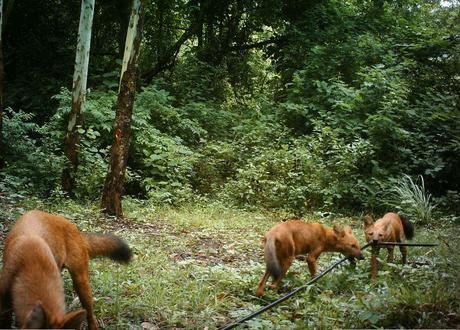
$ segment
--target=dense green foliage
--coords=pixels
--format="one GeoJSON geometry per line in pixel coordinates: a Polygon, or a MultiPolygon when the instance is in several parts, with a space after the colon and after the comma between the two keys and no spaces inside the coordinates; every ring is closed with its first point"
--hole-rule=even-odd
{"type": "MultiPolygon", "coordinates": [[[[138,93],[134,113],[134,131],[125,194],[174,204],[209,197],[237,206],[290,210],[304,212],[313,209],[380,210],[392,205],[390,196],[393,185],[403,182],[405,173],[415,178],[422,174],[428,189],[443,206],[454,207],[459,198],[460,139],[458,81],[458,7],[442,7],[439,3],[428,1],[373,2],[347,1],[310,2],[291,4],[275,1],[249,5],[224,1],[217,7],[205,1],[200,8],[178,1],[173,5],[160,2],[148,8],[141,74],[150,70],[149,63],[160,63],[178,35],[172,24],[189,23],[192,28],[200,22],[202,30],[192,35],[173,63],[138,93]],[[270,38],[276,41],[259,47],[250,45],[270,38]],[[231,13],[240,25],[228,18],[231,13]],[[251,15],[245,17],[244,10],[251,10],[251,15]]],[[[64,164],[62,141],[70,104],[70,93],[58,86],[70,84],[54,73],[63,62],[71,69],[72,57],[64,56],[45,73],[41,64],[17,62],[33,50],[33,45],[11,40],[30,28],[28,24],[15,31],[19,13],[14,10],[7,36],[7,102],[12,108],[5,117],[6,166],[1,173],[2,189],[58,193],[60,173],[64,164]],[[29,90],[28,83],[38,77],[56,80],[40,89],[29,90]],[[32,102],[53,94],[52,102],[32,102]],[[13,66],[19,69],[12,75],[13,66]]],[[[106,48],[116,53],[121,41],[108,33],[106,25],[113,16],[109,5],[103,2],[96,14],[90,73],[92,90],[88,97],[82,133],[77,195],[92,199],[99,198],[107,165],[113,119],[118,65],[114,57],[98,55],[106,48]]],[[[54,39],[67,38],[76,32],[72,24],[54,39]]],[[[77,7],[62,9],[61,15],[75,19],[77,7]]],[[[45,32],[58,27],[64,17],[49,26],[37,23],[45,32]]],[[[114,28],[123,33],[122,18],[114,28]]],[[[43,53],[43,65],[51,55],[43,53]]],[[[58,14],[51,10],[47,14],[53,17],[58,14]]]]}
{"type": "MultiPolygon", "coordinates": [[[[148,8],[141,74],[150,70],[149,63],[159,63],[179,35],[172,24],[201,24],[203,30],[192,35],[173,63],[138,93],[134,113],[134,131],[125,193],[139,198],[175,203],[211,197],[238,206],[289,210],[303,212],[313,209],[380,210],[391,205],[391,189],[408,175],[415,178],[422,174],[428,189],[442,206],[454,207],[459,198],[460,139],[458,81],[458,7],[442,7],[439,3],[424,1],[381,2],[337,1],[288,4],[276,1],[250,5],[223,1],[218,8],[205,1],[200,8],[178,1],[173,5],[160,2],[148,8]],[[259,47],[250,45],[270,38],[276,41],[259,47]],[[229,20],[230,12],[241,25],[229,20]],[[251,16],[243,16],[244,10],[251,10],[251,16]]],[[[15,31],[19,16],[17,7],[8,25],[6,46],[7,70],[6,101],[14,109],[7,112],[5,120],[6,166],[1,173],[3,191],[35,191],[46,194],[58,194],[60,189],[60,174],[63,166],[62,141],[70,104],[70,93],[58,86],[68,85],[71,80],[55,73],[64,64],[71,68],[71,52],[53,64],[45,64],[52,56],[44,51],[41,62],[22,63],[35,46],[18,37],[33,30],[28,24],[15,31]],[[41,77],[43,88],[30,90],[30,81],[41,77]],[[48,65],[54,70],[43,72],[43,65],[48,65]],[[42,98],[55,94],[50,103],[42,98]]],[[[103,2],[96,13],[90,73],[90,91],[82,134],[77,196],[93,199],[100,198],[111,139],[118,65],[115,57],[98,55],[106,48],[115,54],[123,39],[109,34],[106,24],[114,17],[109,5],[103,2]]],[[[69,16],[75,20],[78,8],[62,8],[60,20],[37,23],[39,28],[49,32],[69,16]]],[[[70,24],[61,34],[53,35],[57,41],[75,34],[75,24],[70,24]]],[[[121,34],[124,28],[121,17],[113,27],[121,34]]],[[[47,14],[53,18],[58,13],[50,9],[47,14]]]]}

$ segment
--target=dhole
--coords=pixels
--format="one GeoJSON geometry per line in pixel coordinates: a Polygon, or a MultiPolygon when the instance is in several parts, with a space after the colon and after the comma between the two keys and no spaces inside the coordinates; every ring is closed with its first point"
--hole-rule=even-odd
{"type": "MultiPolygon", "coordinates": [[[[365,238],[367,242],[373,241],[374,242],[405,242],[405,239],[412,239],[414,235],[414,227],[410,222],[396,213],[389,212],[375,222],[371,215],[366,215],[364,218],[364,226],[365,238]]],[[[407,246],[400,246],[400,250],[402,255],[402,262],[404,265],[407,261],[407,246]]],[[[387,247],[388,253],[387,262],[393,262],[394,258],[394,247],[387,247]]]]}
{"type": "Polygon", "coordinates": [[[97,323],[93,312],[92,295],[89,281],[88,266],[89,258],[100,256],[105,256],[120,262],[128,262],[131,258],[131,251],[124,241],[115,236],[109,235],[82,234],[73,223],[62,217],[35,210],[26,213],[18,219],[6,239],[3,257],[3,268],[0,279],[0,328],[10,328],[13,310],[18,325],[23,328],[80,328],[85,317],[87,318],[89,329],[97,329],[97,323]],[[74,287],[80,299],[83,309],[65,314],[65,307],[63,283],[60,273],[63,267],[67,268],[71,275],[74,287]]]}
{"type": "Polygon", "coordinates": [[[268,231],[263,239],[265,256],[266,270],[264,275],[260,281],[256,293],[257,296],[262,296],[267,279],[271,275],[273,279],[273,284],[269,287],[276,288],[288,270],[296,255],[308,253],[306,258],[311,276],[314,277],[316,273],[316,260],[322,252],[340,252],[348,256],[355,257],[363,259],[358,241],[353,234],[350,227],[342,227],[335,224],[332,230],[318,223],[308,223],[298,220],[293,220],[278,224],[268,231]]]}

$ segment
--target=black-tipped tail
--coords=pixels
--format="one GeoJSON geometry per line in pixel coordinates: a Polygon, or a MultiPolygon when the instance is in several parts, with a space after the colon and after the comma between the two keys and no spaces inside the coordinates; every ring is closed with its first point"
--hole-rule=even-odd
{"type": "Polygon", "coordinates": [[[278,277],[282,275],[282,269],[280,265],[277,257],[276,248],[276,242],[274,238],[273,238],[266,240],[265,247],[265,260],[267,269],[270,274],[274,280],[278,278],[278,277]]]}
{"type": "Polygon", "coordinates": [[[404,216],[399,215],[401,220],[405,236],[406,236],[406,238],[410,240],[411,239],[414,237],[414,226],[410,221],[403,217],[404,216]]]}
{"type": "Polygon", "coordinates": [[[85,237],[88,243],[89,249],[89,253],[91,258],[100,256],[107,257],[115,261],[122,263],[127,263],[131,260],[132,256],[132,252],[126,242],[120,238],[114,235],[108,234],[85,234],[85,237]]]}

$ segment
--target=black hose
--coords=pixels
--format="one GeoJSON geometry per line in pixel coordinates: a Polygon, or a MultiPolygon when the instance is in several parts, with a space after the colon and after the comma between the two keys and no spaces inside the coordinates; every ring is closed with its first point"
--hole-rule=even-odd
{"type": "MultiPolygon", "coordinates": [[[[288,299],[295,294],[321,279],[322,277],[347,260],[351,257],[344,257],[331,265],[325,270],[303,285],[286,295],[267,305],[247,316],[225,326],[218,330],[225,330],[232,329],[241,324],[255,317],[288,299]]],[[[420,246],[425,247],[436,246],[439,244],[431,243],[411,243],[389,242],[383,242],[377,243],[369,242],[360,249],[363,250],[370,246],[376,247],[377,246],[420,246]]]]}
{"type": "MultiPolygon", "coordinates": [[[[299,287],[293,291],[286,295],[267,305],[253,313],[247,316],[225,326],[219,329],[224,330],[232,329],[240,324],[249,320],[259,315],[269,309],[277,305],[286,300],[300,291],[304,289],[310,285],[316,282],[324,276],[342,263],[351,257],[344,257],[331,265],[325,270],[319,274],[302,286],[299,287]]],[[[369,243],[365,245],[360,249],[362,250],[373,244],[369,243]]]]}

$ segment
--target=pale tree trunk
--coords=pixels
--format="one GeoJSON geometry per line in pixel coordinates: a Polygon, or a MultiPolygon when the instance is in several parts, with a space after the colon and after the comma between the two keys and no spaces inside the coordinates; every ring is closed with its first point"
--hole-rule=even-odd
{"type": "Polygon", "coordinates": [[[63,172],[62,181],[63,190],[71,193],[75,185],[74,175],[78,165],[78,153],[80,137],[78,130],[82,122],[82,113],[84,110],[86,94],[87,78],[92,26],[94,11],[95,0],[82,0],[78,36],[75,65],[72,90],[72,106],[69,115],[66,135],[64,143],[64,152],[68,160],[68,164],[63,172]]]}
{"type": "Polygon", "coordinates": [[[124,54],[120,80],[114,129],[114,141],[111,150],[111,157],[108,172],[106,177],[102,199],[102,208],[106,213],[120,217],[123,216],[121,198],[131,136],[131,129],[132,113],[136,88],[136,80],[137,62],[139,54],[142,35],[144,4],[144,0],[133,0],[132,8],[129,25],[126,38],[124,54]]]}

